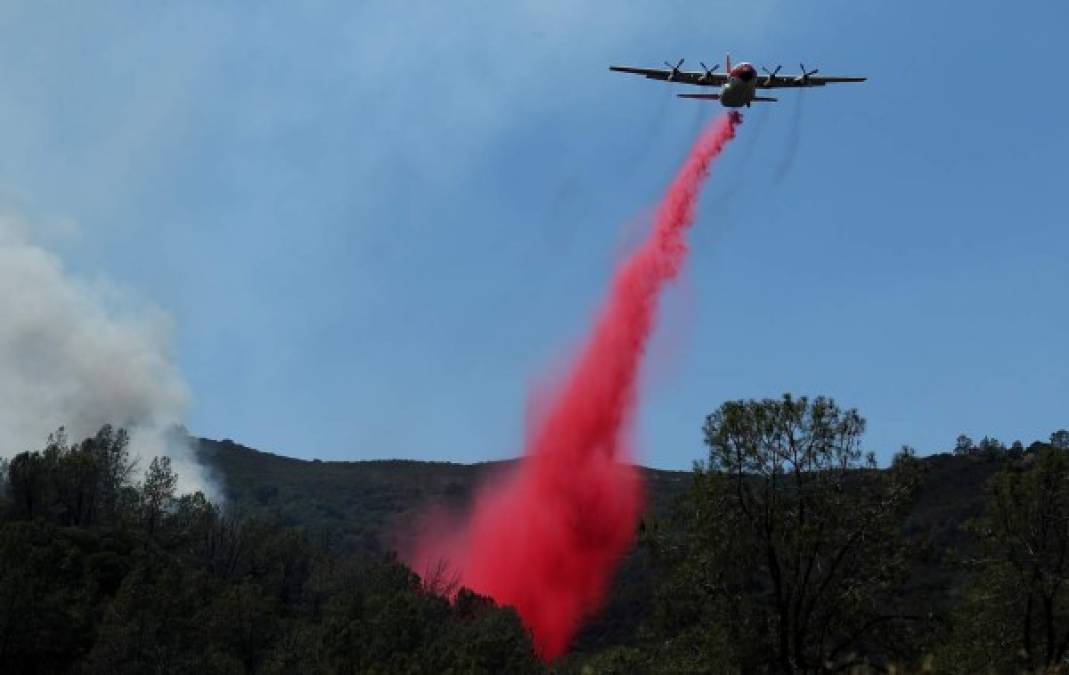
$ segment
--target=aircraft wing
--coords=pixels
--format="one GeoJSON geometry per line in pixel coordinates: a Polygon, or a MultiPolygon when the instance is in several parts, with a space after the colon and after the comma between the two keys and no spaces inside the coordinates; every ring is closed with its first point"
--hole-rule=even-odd
{"type": "Polygon", "coordinates": [[[722,86],[729,79],[726,75],[718,73],[707,73],[699,71],[682,71],[678,70],[639,68],[624,66],[609,66],[610,71],[642,75],[650,79],[675,82],[694,85],[707,86],[722,86]]]}
{"type": "Polygon", "coordinates": [[[866,81],[868,77],[842,76],[827,76],[811,74],[807,76],[800,75],[796,76],[788,75],[784,76],[780,75],[773,77],[762,76],[757,79],[757,88],[791,88],[821,86],[831,83],[852,82],[861,82],[866,81]]]}
{"type": "MultiPolygon", "coordinates": [[[[687,99],[712,100],[718,100],[722,97],[717,93],[679,93],[676,97],[687,99]]],[[[775,102],[779,99],[771,97],[756,96],[751,100],[755,101],[770,102],[775,102]]]]}

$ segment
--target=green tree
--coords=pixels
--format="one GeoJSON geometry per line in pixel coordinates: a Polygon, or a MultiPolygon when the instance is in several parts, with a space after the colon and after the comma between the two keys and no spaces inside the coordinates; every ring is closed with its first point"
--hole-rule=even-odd
{"type": "Polygon", "coordinates": [[[1069,667],[1069,492],[1069,451],[1041,443],[1034,454],[1005,468],[992,479],[986,513],[970,528],[983,542],[982,556],[966,561],[976,573],[956,617],[952,641],[942,655],[944,669],[968,672],[990,667],[1000,670],[1039,669],[1055,670],[1069,667]]]}
{"type": "Polygon", "coordinates": [[[535,656],[530,639],[514,609],[496,607],[491,599],[476,594],[465,588],[459,588],[454,603],[454,617],[451,630],[446,631],[439,640],[441,644],[437,651],[438,670],[442,672],[491,674],[498,673],[512,673],[517,675],[546,672],[535,656]]]}
{"type": "Polygon", "coordinates": [[[1007,452],[1006,447],[997,438],[985,436],[977,446],[976,451],[981,455],[988,458],[999,458],[1005,456],[1007,452]]]}
{"type": "Polygon", "coordinates": [[[97,458],[89,448],[82,446],[67,446],[65,441],[61,444],[51,442],[44,452],[45,458],[50,470],[50,479],[54,487],[54,503],[51,515],[55,521],[65,525],[90,526],[95,524],[99,516],[100,500],[100,474],[97,458]]]}
{"type": "Polygon", "coordinates": [[[126,430],[121,428],[116,431],[111,425],[105,425],[95,436],[82,442],[81,451],[90,453],[95,457],[97,469],[99,497],[104,518],[110,521],[119,517],[122,507],[126,505],[125,494],[136,466],[136,461],[130,458],[129,447],[129,436],[126,430]]]}
{"type": "Polygon", "coordinates": [[[65,672],[92,640],[93,605],[96,601],[94,571],[89,562],[99,543],[92,534],[77,528],[61,528],[43,519],[9,521],[0,526],[0,670],[6,673],[65,672]]]}
{"type": "Polygon", "coordinates": [[[29,518],[46,514],[49,501],[47,469],[43,458],[40,453],[24,452],[15,456],[9,463],[7,480],[12,511],[16,517],[29,518]]]}
{"type": "Polygon", "coordinates": [[[0,523],[8,516],[10,509],[9,495],[10,493],[8,478],[9,461],[5,458],[0,458],[0,523]]]}
{"type": "Polygon", "coordinates": [[[1008,452],[1008,457],[1015,460],[1019,459],[1023,456],[1025,452],[1025,448],[1020,440],[1015,440],[1012,444],[1008,452]]]}
{"type": "Polygon", "coordinates": [[[1063,449],[1069,449],[1069,430],[1062,429],[1051,434],[1050,439],[1050,445],[1056,448],[1063,449]]]}
{"type": "Polygon", "coordinates": [[[695,468],[693,485],[672,526],[654,541],[655,556],[673,570],[659,594],[657,626],[674,648],[677,666],[688,669],[704,661],[711,670],[763,670],[793,672],[847,668],[867,657],[885,661],[894,655],[896,632],[907,631],[916,618],[896,609],[892,599],[905,577],[906,555],[899,533],[918,484],[916,461],[908,450],[898,455],[891,470],[877,473],[872,455],[864,457],[859,444],[865,423],[856,410],[841,410],[832,400],[785,397],[778,400],[728,402],[705,419],[704,431],[710,459],[695,468]]]}
{"type": "Polygon", "coordinates": [[[128,436],[124,430],[115,431],[107,424],[94,436],[76,445],[69,444],[63,427],[50,435],[44,450],[23,452],[13,458],[8,467],[7,478],[12,508],[16,516],[27,518],[42,517],[62,525],[91,526],[101,522],[114,522],[125,513],[132,512],[136,496],[129,479],[136,465],[129,459],[128,436]]]}
{"type": "Polygon", "coordinates": [[[425,589],[417,576],[393,557],[343,551],[335,542],[283,524],[281,518],[264,513],[249,519],[211,503],[203,494],[177,495],[178,479],[167,458],[153,459],[139,484],[130,482],[135,469],[125,431],[105,427],[94,436],[72,445],[60,429],[42,450],[22,453],[0,467],[0,662],[1,672],[212,673],[266,672],[271,673],[511,673],[544,672],[516,612],[459,588],[455,604],[425,589]]]}
{"type": "Polygon", "coordinates": [[[213,598],[208,607],[197,614],[197,624],[203,632],[203,642],[211,648],[213,660],[219,663],[233,661],[245,672],[257,672],[273,641],[277,636],[280,613],[276,604],[264,594],[258,584],[249,580],[229,586],[213,598]]]}
{"type": "Polygon", "coordinates": [[[167,457],[157,457],[152,460],[140,491],[141,521],[147,532],[149,539],[153,537],[160,522],[164,515],[172,506],[175,500],[178,477],[171,468],[171,460],[167,457]]]}
{"type": "Polygon", "coordinates": [[[953,449],[954,454],[965,455],[974,453],[976,449],[972,438],[964,434],[960,434],[956,440],[954,450],[953,449]]]}

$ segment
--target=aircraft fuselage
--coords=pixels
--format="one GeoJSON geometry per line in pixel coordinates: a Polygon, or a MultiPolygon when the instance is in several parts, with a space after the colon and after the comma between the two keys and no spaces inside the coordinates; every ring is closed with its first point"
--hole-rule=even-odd
{"type": "Polygon", "coordinates": [[[752,65],[744,62],[730,69],[729,78],[720,90],[720,101],[723,106],[734,108],[748,106],[754,100],[758,79],[756,71],[752,65]]]}

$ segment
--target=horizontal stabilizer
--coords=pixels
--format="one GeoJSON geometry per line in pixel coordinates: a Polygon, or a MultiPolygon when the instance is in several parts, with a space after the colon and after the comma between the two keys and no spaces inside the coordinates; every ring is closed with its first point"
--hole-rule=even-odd
{"type": "Polygon", "coordinates": [[[767,97],[755,96],[752,101],[756,101],[775,102],[779,99],[772,97],[767,97]]]}
{"type": "Polygon", "coordinates": [[[694,93],[692,94],[685,93],[681,94],[677,94],[678,97],[683,98],[693,99],[714,100],[720,100],[720,94],[710,93],[700,93],[702,94],[694,93]]]}

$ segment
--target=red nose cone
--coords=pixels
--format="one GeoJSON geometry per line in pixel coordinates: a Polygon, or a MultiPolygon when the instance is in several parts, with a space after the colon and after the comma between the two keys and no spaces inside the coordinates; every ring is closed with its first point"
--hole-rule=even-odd
{"type": "Polygon", "coordinates": [[[730,76],[743,81],[749,81],[755,78],[757,74],[755,69],[750,63],[740,63],[730,71],[730,76]]]}

